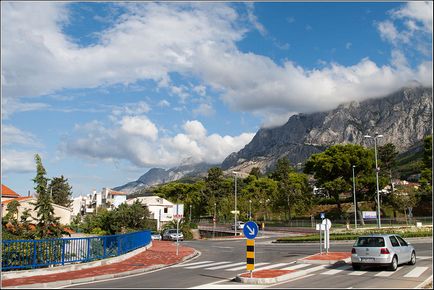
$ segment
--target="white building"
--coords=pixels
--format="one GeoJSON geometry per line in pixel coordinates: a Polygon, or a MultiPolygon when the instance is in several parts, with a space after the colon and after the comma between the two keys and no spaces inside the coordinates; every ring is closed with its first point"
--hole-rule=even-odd
{"type": "Polygon", "coordinates": [[[126,200],[127,204],[132,205],[137,199],[142,205],[147,207],[150,213],[150,219],[154,219],[157,220],[157,228],[160,229],[162,225],[166,223],[171,222],[175,213],[175,205],[169,201],[163,198],[156,196],[148,196],[144,197],[139,197],[126,200]]]}
{"type": "Polygon", "coordinates": [[[82,215],[91,213],[95,212],[96,208],[101,207],[111,210],[118,207],[122,203],[126,202],[127,193],[112,190],[108,188],[103,188],[101,192],[97,192],[95,189],[92,193],[85,196],[80,196],[73,199],[72,207],[73,215],[81,214],[82,215]]]}

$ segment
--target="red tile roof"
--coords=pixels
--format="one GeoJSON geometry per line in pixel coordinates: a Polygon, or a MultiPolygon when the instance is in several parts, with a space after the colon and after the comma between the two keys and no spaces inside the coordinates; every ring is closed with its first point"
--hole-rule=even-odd
{"type": "Polygon", "coordinates": [[[14,198],[19,197],[21,196],[8,187],[2,184],[1,187],[1,192],[2,190],[1,195],[3,197],[10,197],[14,198]]]}
{"type": "Polygon", "coordinates": [[[110,190],[110,193],[113,195],[126,195],[126,193],[117,191],[110,190]]]}
{"type": "Polygon", "coordinates": [[[19,201],[17,202],[23,201],[28,199],[32,199],[34,197],[17,197],[19,198],[15,198],[7,200],[1,201],[1,204],[4,205],[8,204],[9,203],[14,200],[19,201]]]}

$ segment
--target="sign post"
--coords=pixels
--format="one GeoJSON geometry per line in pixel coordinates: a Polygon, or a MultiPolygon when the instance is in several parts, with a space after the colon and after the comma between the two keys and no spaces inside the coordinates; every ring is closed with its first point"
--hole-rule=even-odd
{"type": "Polygon", "coordinates": [[[179,251],[179,224],[181,219],[183,218],[184,206],[183,204],[175,204],[175,213],[173,216],[174,218],[177,222],[177,231],[176,248],[176,254],[178,257],[179,251]]]}
{"type": "Polygon", "coordinates": [[[321,224],[321,226],[323,226],[325,231],[324,238],[324,244],[326,252],[327,253],[330,246],[329,231],[329,230],[331,227],[331,221],[328,219],[324,219],[321,224]]]}
{"type": "Polygon", "coordinates": [[[246,223],[245,224],[243,228],[243,232],[246,238],[247,238],[246,243],[246,269],[251,272],[250,273],[250,277],[252,278],[252,274],[254,269],[255,261],[255,251],[254,249],[255,243],[254,239],[257,235],[259,230],[258,226],[255,222],[251,221],[250,221],[246,223]]]}

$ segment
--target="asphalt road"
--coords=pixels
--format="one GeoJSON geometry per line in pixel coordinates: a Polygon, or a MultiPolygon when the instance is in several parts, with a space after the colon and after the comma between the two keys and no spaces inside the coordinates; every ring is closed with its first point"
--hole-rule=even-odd
{"type": "MultiPolygon", "coordinates": [[[[325,268],[317,269],[319,265],[308,265],[302,270],[306,270],[306,274],[295,280],[273,285],[250,285],[234,282],[233,278],[240,273],[245,272],[245,240],[233,240],[215,241],[207,240],[182,242],[187,246],[191,246],[201,252],[200,256],[192,260],[187,261],[182,264],[142,274],[98,282],[80,284],[66,288],[205,288],[209,289],[214,288],[226,289],[243,288],[334,288],[415,288],[432,275],[432,242],[427,239],[408,239],[415,247],[419,257],[415,266],[400,266],[397,271],[393,273],[374,268],[356,271],[346,268],[325,268]]],[[[319,244],[310,243],[290,244],[279,244],[271,243],[272,238],[256,239],[255,253],[256,257],[256,268],[265,267],[275,267],[275,269],[291,267],[297,259],[319,252],[319,244]]],[[[332,242],[330,251],[351,251],[353,242],[332,242]]]]}

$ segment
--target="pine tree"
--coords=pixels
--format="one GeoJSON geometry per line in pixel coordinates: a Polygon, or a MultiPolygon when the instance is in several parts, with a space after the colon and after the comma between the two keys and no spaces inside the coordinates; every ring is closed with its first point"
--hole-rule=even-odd
{"type": "Polygon", "coordinates": [[[55,204],[63,206],[68,207],[71,205],[72,201],[71,197],[72,195],[72,188],[68,183],[68,179],[65,179],[63,175],[60,176],[62,177],[55,177],[52,179],[48,188],[48,192],[51,194],[53,201],[55,204]]]}
{"type": "Polygon", "coordinates": [[[34,188],[37,194],[37,200],[34,204],[37,212],[37,225],[36,229],[38,237],[43,238],[51,236],[60,237],[61,233],[59,226],[59,218],[54,216],[54,209],[52,204],[52,200],[50,195],[47,191],[48,178],[46,176],[46,171],[42,164],[41,157],[37,154],[35,156],[37,174],[33,180],[36,185],[34,188]]]}

